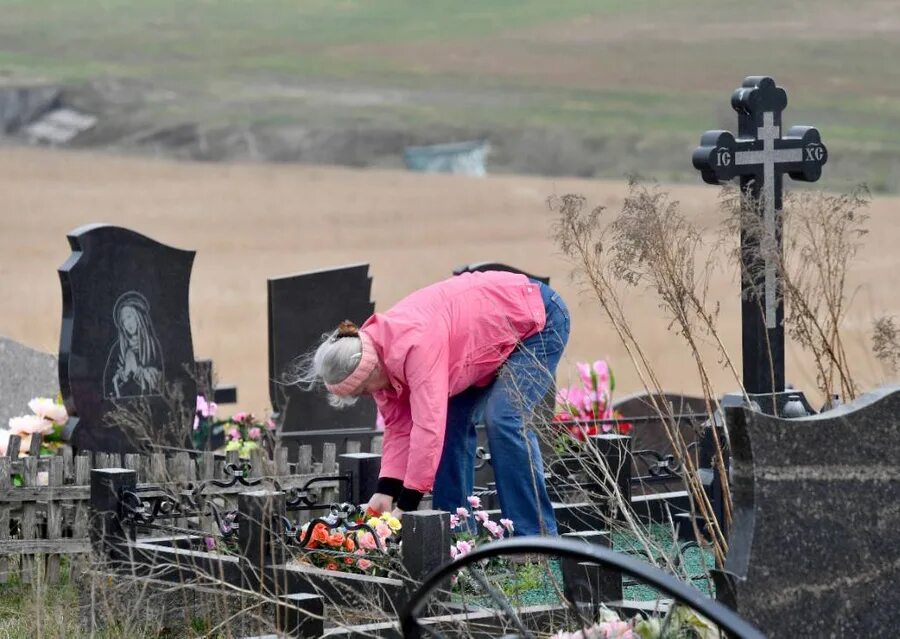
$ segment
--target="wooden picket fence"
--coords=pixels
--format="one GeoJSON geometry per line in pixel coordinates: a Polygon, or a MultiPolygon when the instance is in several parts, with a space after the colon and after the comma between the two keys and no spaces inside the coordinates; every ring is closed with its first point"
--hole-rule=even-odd
{"type": "MultiPolygon", "coordinates": [[[[40,436],[34,435],[27,456],[19,456],[21,443],[18,437],[11,436],[6,456],[0,457],[0,583],[5,583],[17,575],[22,583],[33,583],[37,578],[46,583],[58,583],[64,572],[61,567],[67,563],[70,569],[81,562],[90,553],[89,526],[90,475],[93,468],[124,468],[136,471],[139,490],[143,484],[174,492],[185,489],[188,483],[214,479],[225,480],[224,465],[239,462],[237,451],[224,455],[206,451],[159,452],[148,454],[119,454],[82,452],[74,456],[71,448],[64,446],[54,456],[39,456],[41,444],[40,436]]],[[[298,488],[313,477],[335,475],[338,471],[336,444],[324,443],[315,463],[311,445],[300,446],[298,462],[288,463],[288,449],[277,445],[270,454],[262,449],[252,451],[250,478],[263,477],[276,479],[283,488],[298,488]]],[[[227,508],[236,508],[238,494],[249,489],[238,482],[230,487],[208,486],[203,493],[221,498],[227,508]]],[[[337,483],[323,486],[320,500],[325,503],[337,498],[337,483]]],[[[360,442],[348,441],[345,452],[363,452],[360,442]]],[[[380,437],[372,440],[369,452],[381,453],[381,441],[380,437]]]]}

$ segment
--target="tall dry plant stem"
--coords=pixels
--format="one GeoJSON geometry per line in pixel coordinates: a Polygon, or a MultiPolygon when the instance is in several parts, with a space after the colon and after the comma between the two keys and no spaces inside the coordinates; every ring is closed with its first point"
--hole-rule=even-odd
{"type": "MultiPolygon", "coordinates": [[[[812,354],[817,374],[817,386],[827,401],[835,392],[850,400],[856,397],[857,389],[841,335],[841,329],[853,296],[848,291],[847,277],[850,265],[862,246],[862,239],[868,232],[865,226],[869,216],[863,212],[870,200],[866,187],[859,187],[848,193],[835,195],[807,191],[790,194],[786,197],[781,215],[782,251],[777,250],[779,238],[773,236],[779,224],[767,229],[761,214],[762,203],[736,187],[723,191],[722,206],[729,215],[724,231],[733,235],[739,228],[760,247],[758,254],[738,255],[745,282],[760,281],[753,269],[761,267],[769,257],[781,285],[778,295],[785,307],[784,327],[794,341],[812,354]]],[[[743,294],[754,294],[752,288],[743,294]]]]}
{"type": "MultiPolygon", "coordinates": [[[[618,269],[615,248],[618,239],[612,227],[603,224],[604,207],[587,208],[585,198],[579,195],[570,194],[557,198],[552,198],[548,204],[557,215],[553,233],[555,240],[563,252],[576,266],[575,274],[593,293],[625,349],[642,384],[651,399],[654,408],[664,425],[675,455],[684,468],[684,475],[694,506],[710,531],[712,549],[718,566],[723,566],[727,547],[724,531],[717,519],[699,477],[696,462],[683,439],[670,406],[663,405],[664,389],[638,339],[631,329],[621,302],[622,294],[618,285],[622,272],[618,269]]],[[[707,398],[708,414],[714,419],[712,404],[716,401],[707,398]]],[[[722,474],[724,491],[728,495],[727,475],[722,474]]],[[[677,311],[684,314],[683,304],[677,311]]],[[[710,384],[706,376],[706,388],[710,384]]]]}

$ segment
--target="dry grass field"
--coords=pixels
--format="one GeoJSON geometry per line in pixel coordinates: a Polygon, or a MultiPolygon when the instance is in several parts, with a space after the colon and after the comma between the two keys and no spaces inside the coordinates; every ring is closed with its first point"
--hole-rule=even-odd
{"type": "MultiPolygon", "coordinates": [[[[370,170],[278,165],[196,164],[41,150],[0,148],[0,333],[47,351],[57,350],[60,329],[61,297],[56,269],[69,255],[65,233],[85,223],[106,222],[128,227],[168,244],[197,251],[190,298],[195,354],[216,360],[220,382],[238,384],[242,410],[268,411],[266,341],[266,278],[356,262],[370,262],[376,308],[384,309],[410,291],[449,275],[454,267],[472,261],[499,260],[551,277],[573,310],[573,334],[560,375],[563,382],[574,375],[574,361],[608,357],[619,378],[619,394],[639,390],[629,362],[591,297],[580,293],[568,277],[570,269],[548,236],[553,219],[546,204],[547,196],[575,192],[615,210],[625,193],[625,183],[509,176],[482,179],[370,170]]],[[[885,381],[885,374],[870,355],[871,318],[884,313],[900,314],[900,292],[897,287],[900,198],[877,198],[871,208],[871,233],[851,275],[856,298],[846,330],[852,361],[864,388],[885,381]]],[[[630,315],[666,386],[674,391],[695,391],[698,386],[684,347],[671,333],[653,298],[640,290],[628,297],[630,315]]],[[[736,356],[739,349],[739,303],[733,270],[719,268],[711,287],[711,299],[721,302],[723,333],[736,356]]],[[[670,190],[695,222],[715,234],[722,215],[716,208],[717,189],[703,186],[677,186],[670,190]]],[[[789,344],[788,381],[810,390],[815,382],[809,360],[789,344]]],[[[715,382],[723,393],[734,386],[721,370],[715,382]]]]}

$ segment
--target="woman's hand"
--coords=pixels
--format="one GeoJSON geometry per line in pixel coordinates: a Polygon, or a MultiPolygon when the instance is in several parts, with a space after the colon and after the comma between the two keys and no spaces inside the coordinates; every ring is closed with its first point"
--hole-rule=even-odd
{"type": "Polygon", "coordinates": [[[398,508],[394,508],[391,515],[397,519],[402,521],[402,517],[404,512],[398,508]]]}
{"type": "Polygon", "coordinates": [[[393,504],[393,497],[380,493],[374,493],[367,504],[367,509],[373,511],[379,515],[385,512],[391,511],[393,504]]]}

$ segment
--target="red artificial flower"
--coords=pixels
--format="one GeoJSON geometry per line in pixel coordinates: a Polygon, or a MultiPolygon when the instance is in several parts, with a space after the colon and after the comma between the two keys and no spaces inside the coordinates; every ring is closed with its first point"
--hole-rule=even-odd
{"type": "Polygon", "coordinates": [[[338,568],[337,564],[333,563],[329,563],[326,567],[326,570],[336,571],[338,568]]]}

